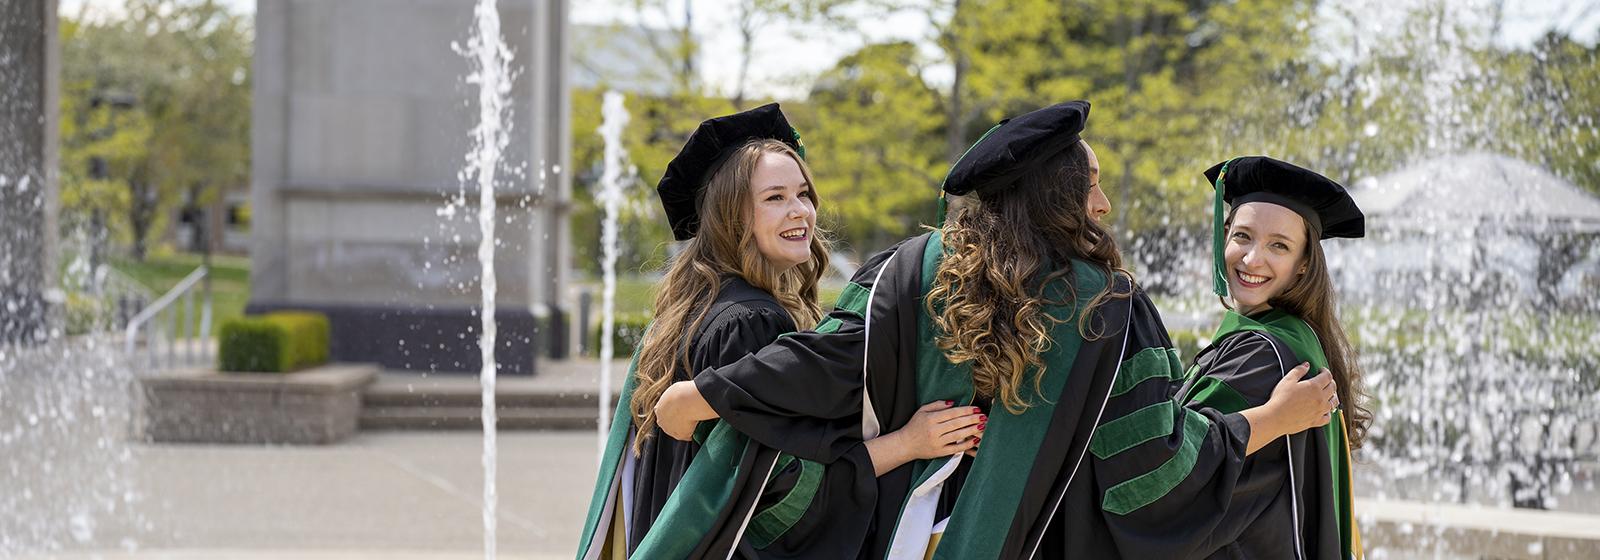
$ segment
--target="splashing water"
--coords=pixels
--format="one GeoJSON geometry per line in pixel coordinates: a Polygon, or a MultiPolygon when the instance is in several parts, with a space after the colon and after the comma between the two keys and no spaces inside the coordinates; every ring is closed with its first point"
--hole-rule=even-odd
{"type": "Polygon", "coordinates": [[[480,236],[477,255],[481,265],[481,330],[480,334],[483,441],[482,465],[484,470],[483,513],[485,558],[496,558],[497,501],[496,472],[497,457],[496,368],[494,353],[496,342],[495,303],[497,288],[495,277],[495,179],[500,160],[509,138],[509,100],[513,74],[509,65],[513,56],[502,37],[496,0],[479,0],[474,9],[474,30],[465,49],[457,48],[457,52],[470,59],[476,70],[465,81],[478,86],[479,120],[472,133],[474,150],[467,155],[467,164],[462,176],[474,178],[479,197],[478,217],[480,236]]]}
{"type": "MultiPolygon", "coordinates": [[[[1565,84],[1540,83],[1499,57],[1508,49],[1497,36],[1494,1],[1354,0],[1319,11],[1320,41],[1314,70],[1287,69],[1283,82],[1260,86],[1267,95],[1291,90],[1284,105],[1261,105],[1258,126],[1238,125],[1218,146],[1219,157],[1263,153],[1322,171],[1346,184],[1366,215],[1366,239],[1323,242],[1344,326],[1360,358],[1373,419],[1355,468],[1358,502],[1372,498],[1507,508],[1549,509],[1578,514],[1600,514],[1594,482],[1600,449],[1600,317],[1600,199],[1580,188],[1584,178],[1560,160],[1593,124],[1594,107],[1570,102],[1565,84]],[[1301,95],[1289,85],[1306,78],[1311,94],[1301,95]]],[[[1170,281],[1174,296],[1160,305],[1169,325],[1194,332],[1201,347],[1221,308],[1205,291],[1210,239],[1196,231],[1177,241],[1158,237],[1134,242],[1134,258],[1147,266],[1164,260],[1188,262],[1143,277],[1142,281],[1170,281]]],[[[1404,546],[1437,552],[1474,551],[1435,522],[1406,533],[1404,546]]],[[[1522,64],[1542,64],[1539,45],[1525,48],[1522,64]]]]}
{"type": "Polygon", "coordinates": [[[135,474],[137,454],[127,435],[134,426],[138,403],[128,387],[135,381],[132,369],[119,351],[116,338],[96,334],[76,337],[57,336],[38,345],[0,346],[0,488],[7,489],[0,493],[0,558],[67,550],[103,540],[106,534],[124,534],[124,547],[130,551],[137,549],[137,539],[156,529],[143,511],[148,499],[135,474]]]}
{"type": "Polygon", "coordinates": [[[626,184],[631,182],[633,173],[627,164],[627,155],[622,143],[621,135],[629,119],[622,94],[609,90],[604,95],[602,109],[603,121],[598,131],[604,139],[604,169],[601,179],[601,190],[595,195],[605,210],[602,232],[603,262],[602,329],[600,345],[600,365],[598,419],[598,454],[604,454],[611,416],[608,412],[612,392],[610,367],[614,352],[613,343],[616,276],[615,266],[619,250],[617,214],[623,199],[623,191],[626,184]]]}

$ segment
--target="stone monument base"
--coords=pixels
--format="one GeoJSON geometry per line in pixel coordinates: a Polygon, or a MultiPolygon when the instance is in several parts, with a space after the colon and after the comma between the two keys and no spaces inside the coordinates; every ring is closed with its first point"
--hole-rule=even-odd
{"type": "Polygon", "coordinates": [[[358,430],[363,388],[376,378],[378,367],[368,364],[332,364],[292,373],[222,373],[207,369],[176,370],[137,381],[145,398],[144,436],[151,441],[161,442],[267,444],[324,444],[338,442],[358,430]]]}
{"type": "MultiPolygon", "coordinates": [[[[411,308],[353,304],[331,304],[251,301],[245,312],[253,314],[282,310],[303,310],[321,312],[329,318],[331,328],[330,361],[377,363],[385,369],[416,371],[480,373],[482,366],[478,337],[481,321],[475,309],[464,307],[411,308]]],[[[497,348],[495,354],[498,373],[504,375],[534,375],[540,335],[540,322],[529,309],[497,309],[497,348]]]]}

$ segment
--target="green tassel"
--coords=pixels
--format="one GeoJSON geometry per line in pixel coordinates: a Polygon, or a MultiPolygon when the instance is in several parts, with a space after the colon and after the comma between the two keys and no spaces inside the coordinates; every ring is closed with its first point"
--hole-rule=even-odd
{"type": "Polygon", "coordinates": [[[806,148],[797,129],[791,128],[792,135],[795,145],[797,154],[803,162],[806,160],[806,148]]]}
{"type": "Polygon", "coordinates": [[[1213,259],[1214,265],[1213,288],[1214,293],[1220,297],[1228,297],[1228,288],[1225,270],[1224,246],[1224,181],[1228,167],[1232,160],[1225,161],[1214,184],[1213,227],[1213,259]]]}

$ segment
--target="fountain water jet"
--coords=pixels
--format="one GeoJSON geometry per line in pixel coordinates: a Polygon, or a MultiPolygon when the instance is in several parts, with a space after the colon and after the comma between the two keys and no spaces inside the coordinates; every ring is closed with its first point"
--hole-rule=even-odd
{"type": "Polygon", "coordinates": [[[483,434],[482,464],[484,471],[483,503],[484,546],[485,558],[496,558],[497,494],[496,363],[494,353],[496,345],[496,285],[494,259],[497,240],[495,236],[495,181],[502,153],[509,141],[509,100],[513,77],[510,65],[512,55],[501,35],[499,11],[496,0],[478,0],[474,10],[474,29],[466,47],[457,51],[472,60],[476,70],[467,77],[467,82],[478,86],[479,120],[473,130],[473,150],[467,157],[467,165],[461,176],[474,178],[479,197],[478,221],[480,234],[477,256],[481,265],[480,287],[481,297],[479,346],[482,363],[480,374],[483,434]]]}
{"type": "Polygon", "coordinates": [[[603,121],[599,131],[605,141],[604,170],[601,179],[601,190],[596,196],[604,208],[604,219],[602,231],[603,266],[602,327],[600,346],[600,359],[597,457],[604,454],[611,416],[609,408],[611,392],[611,362],[614,355],[613,341],[616,276],[615,267],[619,251],[617,214],[624,197],[623,192],[626,185],[633,180],[633,174],[627,163],[627,157],[621,135],[629,119],[622,94],[608,90],[604,96],[602,109],[603,121]]]}

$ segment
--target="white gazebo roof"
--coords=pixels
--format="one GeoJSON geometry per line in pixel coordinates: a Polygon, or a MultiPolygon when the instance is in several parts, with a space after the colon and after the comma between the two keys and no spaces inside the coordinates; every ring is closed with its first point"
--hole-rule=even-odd
{"type": "Polygon", "coordinates": [[[1543,224],[1578,231],[1600,231],[1600,199],[1545,170],[1523,161],[1498,154],[1476,152],[1435,158],[1383,175],[1357,181],[1349,191],[1368,218],[1369,225],[1386,224],[1392,228],[1400,220],[1414,219],[1435,225],[1477,223],[1489,220],[1518,225],[1543,224]]]}

